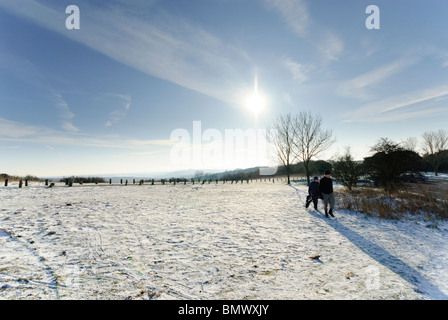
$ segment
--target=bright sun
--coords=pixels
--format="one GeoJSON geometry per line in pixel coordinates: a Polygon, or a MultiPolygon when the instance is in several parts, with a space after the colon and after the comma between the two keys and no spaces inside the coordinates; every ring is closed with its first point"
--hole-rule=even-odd
{"type": "Polygon", "coordinates": [[[247,108],[256,115],[258,114],[264,109],[265,105],[265,101],[258,93],[257,91],[247,98],[246,103],[247,108]]]}
{"type": "Polygon", "coordinates": [[[255,75],[254,82],[254,89],[253,93],[248,96],[245,102],[246,102],[246,106],[255,116],[255,118],[257,118],[259,113],[265,108],[266,102],[262,95],[261,96],[258,92],[258,79],[257,75],[255,75]]]}

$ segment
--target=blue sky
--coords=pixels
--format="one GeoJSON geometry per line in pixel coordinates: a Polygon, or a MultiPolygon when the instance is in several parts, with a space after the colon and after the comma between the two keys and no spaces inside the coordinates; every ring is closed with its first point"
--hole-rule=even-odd
{"type": "Polygon", "coordinates": [[[170,135],[179,128],[189,132],[193,143],[193,121],[200,121],[202,130],[211,129],[224,134],[225,130],[264,128],[279,114],[309,111],[322,116],[325,128],[332,129],[337,141],[333,147],[320,155],[320,159],[329,159],[349,146],[357,158],[368,156],[370,147],[382,136],[398,141],[411,137],[420,138],[424,131],[447,129],[448,101],[448,25],[446,21],[447,1],[380,1],[346,0],[342,1],[306,0],[170,0],[130,1],[0,0],[0,171],[12,174],[32,174],[40,176],[156,173],[188,169],[225,169],[256,165],[256,161],[228,163],[176,163],[172,161],[173,140],[170,135]],[[256,118],[244,104],[253,90],[256,76],[258,92],[265,98],[265,108],[256,118]],[[380,30],[370,30],[365,27],[367,5],[376,4],[380,10],[380,30]],[[78,5],[80,12],[80,29],[67,30],[65,24],[68,15],[65,10],[68,5],[78,5]]]}

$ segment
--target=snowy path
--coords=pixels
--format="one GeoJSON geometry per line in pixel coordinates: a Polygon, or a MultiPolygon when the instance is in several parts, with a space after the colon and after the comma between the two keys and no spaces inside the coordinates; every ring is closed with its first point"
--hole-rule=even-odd
{"type": "Polygon", "coordinates": [[[327,219],[321,213],[303,208],[306,187],[300,185],[290,186],[278,183],[158,186],[95,186],[46,188],[32,187],[21,189],[0,187],[0,299],[217,299],[448,299],[448,224],[440,223],[437,229],[427,227],[425,221],[383,221],[348,212],[336,212],[337,219],[327,219]],[[320,259],[309,259],[318,254],[320,259]]]}

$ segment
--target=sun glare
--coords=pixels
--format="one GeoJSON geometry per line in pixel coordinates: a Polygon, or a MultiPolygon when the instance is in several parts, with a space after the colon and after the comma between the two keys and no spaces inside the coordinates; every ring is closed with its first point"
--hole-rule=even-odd
{"type": "Polygon", "coordinates": [[[258,114],[264,109],[265,105],[265,101],[256,91],[255,93],[248,97],[246,101],[246,105],[248,109],[256,115],[258,114]]]}
{"type": "Polygon", "coordinates": [[[254,87],[254,93],[247,97],[246,102],[246,107],[253,113],[254,113],[256,117],[264,108],[265,106],[265,100],[258,92],[258,81],[257,76],[255,76],[254,87]]]}

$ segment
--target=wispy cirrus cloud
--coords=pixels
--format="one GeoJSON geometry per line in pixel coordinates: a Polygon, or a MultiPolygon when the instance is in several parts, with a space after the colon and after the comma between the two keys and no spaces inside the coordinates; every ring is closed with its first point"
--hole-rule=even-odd
{"type": "Polygon", "coordinates": [[[0,0],[0,6],[23,18],[34,22],[43,27],[64,35],[87,46],[96,51],[124,64],[153,76],[225,101],[233,103],[240,103],[239,92],[246,90],[252,84],[246,82],[246,71],[250,72],[251,68],[248,64],[247,55],[244,51],[221,41],[221,40],[194,23],[162,11],[154,13],[149,12],[144,19],[133,10],[123,10],[114,6],[101,3],[101,7],[96,7],[91,4],[83,4],[81,30],[67,30],[64,23],[66,16],[64,12],[31,0],[23,0],[9,1],[0,0]]]}
{"type": "Polygon", "coordinates": [[[345,122],[386,122],[397,121],[416,118],[433,116],[447,112],[448,107],[440,107],[428,108],[424,103],[438,100],[448,96],[448,85],[441,85],[441,86],[414,91],[373,102],[367,104],[358,109],[347,114],[345,122]]]}
{"type": "Polygon", "coordinates": [[[21,57],[12,55],[2,51],[0,54],[0,67],[4,68],[11,73],[14,77],[19,79],[25,83],[30,85],[35,88],[38,88],[41,93],[44,97],[44,100],[50,105],[54,106],[60,124],[63,129],[70,132],[76,132],[80,130],[72,123],[76,115],[70,110],[69,105],[60,92],[58,92],[48,79],[34,63],[21,57]]]}
{"type": "Polygon", "coordinates": [[[310,17],[306,3],[302,0],[266,0],[265,2],[268,6],[273,8],[277,10],[281,15],[284,19],[287,24],[296,35],[303,37],[307,35],[307,33],[310,21],[310,17]]]}
{"type": "Polygon", "coordinates": [[[53,131],[43,127],[27,125],[19,122],[6,119],[0,117],[0,137],[11,140],[26,137],[49,134],[53,131]]]}
{"type": "Polygon", "coordinates": [[[131,96],[127,95],[119,94],[112,94],[108,93],[103,95],[109,102],[109,107],[115,109],[109,113],[109,117],[107,121],[103,124],[107,127],[109,127],[125,118],[131,106],[132,100],[131,96]]]}
{"type": "Polygon", "coordinates": [[[380,83],[390,77],[404,70],[408,67],[416,63],[418,59],[408,59],[404,58],[406,59],[401,59],[380,67],[376,69],[363,74],[350,80],[343,82],[337,89],[337,93],[343,96],[355,98],[360,99],[370,99],[373,97],[368,91],[369,88],[380,83]]]}
{"type": "Polygon", "coordinates": [[[69,132],[77,132],[80,130],[73,124],[73,120],[75,116],[70,109],[68,104],[63,98],[61,94],[53,90],[52,96],[49,98],[54,101],[53,102],[55,106],[58,110],[58,116],[60,120],[61,124],[61,127],[65,130],[69,132]]]}
{"type": "Polygon", "coordinates": [[[283,58],[282,61],[283,66],[289,71],[292,76],[292,77],[298,84],[302,84],[308,80],[308,75],[313,68],[313,67],[302,64],[295,61],[289,58],[283,58]]]}
{"type": "Polygon", "coordinates": [[[18,143],[31,143],[40,144],[52,147],[58,145],[66,147],[67,146],[95,147],[117,149],[141,150],[146,148],[161,147],[171,147],[177,142],[169,140],[149,140],[127,139],[123,139],[116,135],[112,136],[105,135],[103,136],[94,136],[77,132],[69,131],[53,130],[43,126],[34,126],[23,123],[2,118],[0,118],[0,141],[6,141],[18,143]]]}
{"type": "Polygon", "coordinates": [[[321,56],[324,64],[335,61],[338,61],[340,56],[344,50],[344,43],[341,38],[331,31],[326,31],[321,40],[317,44],[317,49],[321,56]]]}

